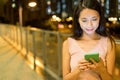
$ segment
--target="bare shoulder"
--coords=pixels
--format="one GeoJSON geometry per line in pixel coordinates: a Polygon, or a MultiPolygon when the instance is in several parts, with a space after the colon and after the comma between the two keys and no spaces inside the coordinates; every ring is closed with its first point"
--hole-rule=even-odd
{"type": "Polygon", "coordinates": [[[66,55],[68,58],[69,54],[69,43],[67,38],[63,43],[62,50],[62,52],[65,58],[66,55]]]}
{"type": "Polygon", "coordinates": [[[108,47],[112,47],[110,48],[115,47],[115,42],[113,38],[108,38],[107,36],[107,41],[108,47]]]}
{"type": "Polygon", "coordinates": [[[69,36],[67,39],[63,41],[63,47],[67,47],[66,48],[68,47],[70,42],[69,39],[71,39],[69,36]]]}
{"type": "Polygon", "coordinates": [[[70,55],[69,52],[69,48],[68,39],[66,39],[63,43],[62,50],[62,54],[64,59],[69,59],[70,55]]]}
{"type": "Polygon", "coordinates": [[[63,47],[67,47],[68,45],[68,39],[66,39],[63,43],[63,47]]]}

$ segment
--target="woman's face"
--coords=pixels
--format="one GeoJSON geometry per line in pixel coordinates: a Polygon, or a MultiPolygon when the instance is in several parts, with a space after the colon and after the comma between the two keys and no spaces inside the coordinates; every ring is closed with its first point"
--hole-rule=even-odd
{"type": "Polygon", "coordinates": [[[94,34],[99,25],[100,17],[99,13],[95,10],[86,8],[87,9],[82,10],[79,17],[79,23],[83,31],[83,33],[85,33],[89,35],[94,34]]]}

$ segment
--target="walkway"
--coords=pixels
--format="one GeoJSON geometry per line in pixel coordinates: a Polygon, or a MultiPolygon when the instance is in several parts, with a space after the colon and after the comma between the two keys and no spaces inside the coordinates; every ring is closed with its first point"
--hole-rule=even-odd
{"type": "Polygon", "coordinates": [[[0,80],[43,80],[43,78],[39,76],[36,72],[29,67],[25,60],[20,54],[20,53],[7,43],[0,37],[0,64],[1,62],[0,67],[0,80]]]}

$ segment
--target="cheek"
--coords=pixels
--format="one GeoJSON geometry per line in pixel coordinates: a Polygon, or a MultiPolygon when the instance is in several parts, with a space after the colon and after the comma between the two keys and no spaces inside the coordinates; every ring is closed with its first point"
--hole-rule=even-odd
{"type": "Polygon", "coordinates": [[[94,23],[94,27],[98,27],[99,25],[99,21],[98,21],[94,23]]]}
{"type": "Polygon", "coordinates": [[[87,23],[84,23],[79,21],[79,25],[82,27],[86,26],[87,23]]]}
{"type": "Polygon", "coordinates": [[[80,26],[83,30],[86,26],[85,24],[81,24],[80,26]]]}

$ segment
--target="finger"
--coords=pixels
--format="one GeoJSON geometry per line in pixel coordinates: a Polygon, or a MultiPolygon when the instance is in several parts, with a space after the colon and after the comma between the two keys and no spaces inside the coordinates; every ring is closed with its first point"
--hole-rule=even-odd
{"type": "Polygon", "coordinates": [[[88,65],[88,68],[93,69],[97,68],[96,67],[96,65],[94,64],[90,65],[88,65]]]}
{"type": "Polygon", "coordinates": [[[92,58],[90,58],[90,61],[94,64],[98,63],[92,58]]]}
{"type": "Polygon", "coordinates": [[[82,66],[92,65],[91,64],[90,62],[84,63],[82,62],[77,65],[82,66]]]}
{"type": "Polygon", "coordinates": [[[103,62],[102,58],[101,57],[99,58],[100,60],[98,61],[103,62]]]}
{"type": "Polygon", "coordinates": [[[104,65],[104,62],[102,58],[100,58],[99,64],[104,65]]]}
{"type": "Polygon", "coordinates": [[[85,60],[81,60],[77,63],[88,63],[90,61],[85,60]]]}
{"type": "Polygon", "coordinates": [[[81,71],[87,70],[89,68],[86,66],[80,66],[79,69],[81,71]]]}
{"type": "Polygon", "coordinates": [[[79,61],[78,64],[89,64],[91,63],[86,60],[81,60],[83,61],[79,61]]]}

